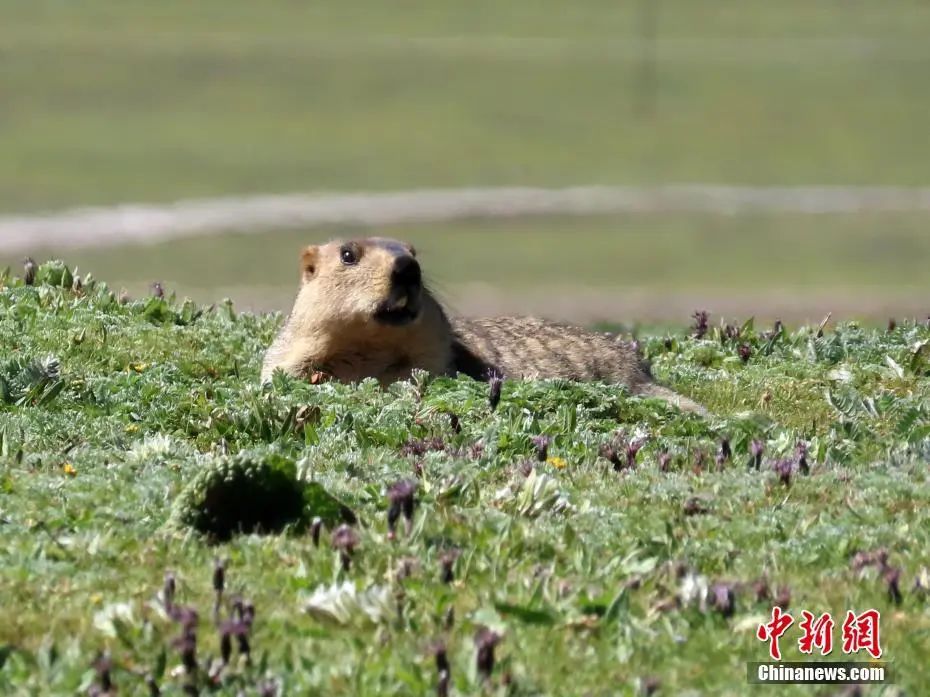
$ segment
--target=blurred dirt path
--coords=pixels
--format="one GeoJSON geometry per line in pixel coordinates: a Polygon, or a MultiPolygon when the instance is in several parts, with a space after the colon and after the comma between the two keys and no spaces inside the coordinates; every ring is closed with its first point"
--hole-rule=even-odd
{"type": "Polygon", "coordinates": [[[272,195],[186,200],[160,205],[133,204],[73,209],[58,213],[0,216],[0,253],[23,253],[45,248],[59,249],[130,243],[151,243],[175,238],[232,231],[244,233],[345,224],[370,226],[477,218],[501,218],[531,215],[591,215],[617,213],[725,213],[778,212],[817,214],[837,213],[930,211],[930,188],[878,187],[752,187],[701,185],[672,185],[654,187],[588,186],[555,189],[520,187],[420,190],[378,193],[329,193],[272,195]]]}

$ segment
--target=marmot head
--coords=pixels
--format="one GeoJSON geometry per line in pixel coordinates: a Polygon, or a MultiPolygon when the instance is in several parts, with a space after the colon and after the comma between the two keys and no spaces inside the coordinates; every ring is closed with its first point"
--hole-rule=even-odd
{"type": "Polygon", "coordinates": [[[420,267],[415,257],[415,251],[409,243],[387,238],[369,238],[358,240],[335,240],[323,245],[306,247],[301,256],[302,283],[300,292],[301,300],[314,305],[314,314],[344,323],[369,322],[390,326],[404,326],[414,322],[420,317],[424,293],[420,267]]]}

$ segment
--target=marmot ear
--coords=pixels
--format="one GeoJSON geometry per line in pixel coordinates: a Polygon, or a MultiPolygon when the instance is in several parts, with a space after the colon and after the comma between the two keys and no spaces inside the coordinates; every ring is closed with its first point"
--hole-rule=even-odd
{"type": "Polygon", "coordinates": [[[301,273],[302,281],[306,282],[312,279],[316,272],[319,258],[319,247],[311,245],[305,248],[301,255],[301,273]]]}

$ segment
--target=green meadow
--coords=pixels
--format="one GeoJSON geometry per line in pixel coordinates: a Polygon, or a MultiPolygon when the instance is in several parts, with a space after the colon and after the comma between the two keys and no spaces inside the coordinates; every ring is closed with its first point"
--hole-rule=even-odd
{"type": "Polygon", "coordinates": [[[11,212],[132,201],[161,201],[200,196],[312,190],[377,190],[477,185],[700,182],[784,185],[859,184],[924,185],[930,177],[926,124],[930,115],[930,93],[925,88],[930,59],[930,8],[915,0],[893,0],[881,3],[791,0],[620,2],[435,2],[257,3],[235,0],[145,2],[141,0],[9,0],[0,7],[0,94],[4,95],[0,139],[0,212],[11,212]]]}
{"type": "MultiPolygon", "coordinates": [[[[297,191],[354,191],[496,185],[663,184],[679,182],[768,185],[926,185],[930,180],[930,93],[924,88],[930,63],[930,8],[914,0],[884,2],[800,1],[525,2],[296,2],[91,0],[78,4],[56,0],[11,0],[0,6],[0,213],[25,213],[81,206],[297,191]]],[[[467,313],[530,310],[582,321],[683,321],[698,305],[722,313],[819,321],[823,314],[885,322],[887,315],[920,315],[927,288],[926,214],[877,215],[667,215],[449,223],[373,230],[415,240],[429,255],[428,273],[453,307],[467,313]],[[557,287],[559,302],[539,302],[540,292],[557,287]]],[[[284,309],[293,293],[293,258],[299,246],[336,234],[367,234],[368,230],[328,229],[195,240],[143,248],[31,250],[36,258],[62,257],[140,295],[156,279],[207,304],[229,296],[255,309],[284,309]]],[[[0,240],[0,266],[20,266],[19,255],[5,254],[0,240]]]]}
{"type": "MultiPolygon", "coordinates": [[[[701,339],[682,331],[640,335],[640,345],[660,381],[704,404],[713,415],[702,419],[611,385],[505,381],[497,404],[485,383],[423,375],[383,391],[370,380],[359,385],[307,384],[278,377],[267,387],[258,386],[259,359],[280,318],[151,297],[121,303],[106,285],[57,264],[45,264],[31,286],[8,274],[0,280],[0,565],[0,692],[16,696],[117,690],[119,694],[302,694],[359,695],[432,693],[509,695],[746,694],[746,662],[765,660],[769,652],[755,634],[776,603],[800,621],[802,610],[833,613],[837,661],[846,612],[880,611],[882,658],[894,668],[896,684],[863,694],[915,694],[926,681],[930,632],[927,501],[930,496],[930,328],[902,321],[890,331],[845,324],[832,328],[710,324],[701,339]]],[[[782,639],[782,656],[799,660],[797,624],[782,639]]],[[[780,689],[779,694],[811,694],[800,687],[780,689]]]]}
{"type": "MultiPolygon", "coordinates": [[[[930,645],[930,348],[927,214],[898,212],[856,214],[610,215],[221,234],[152,244],[29,250],[41,265],[32,284],[24,281],[22,255],[0,251],[0,691],[12,695],[642,695],[744,695],[747,663],[769,656],[756,633],[777,604],[796,619],[780,644],[785,660],[799,660],[800,613],[833,613],[835,660],[843,659],[841,623],[847,612],[880,611],[883,656],[896,684],[862,688],[865,695],[922,694],[930,645]],[[298,250],[332,236],[402,237],[416,244],[429,285],[452,311],[472,314],[517,311],[631,329],[658,381],[705,405],[712,416],[701,418],[611,385],[504,381],[499,403],[484,382],[419,374],[394,386],[257,382],[264,353],[296,291],[298,250]],[[685,327],[700,308],[712,312],[706,332],[685,327]]],[[[380,191],[464,186],[698,183],[773,186],[930,184],[929,5],[915,0],[875,3],[828,0],[401,2],[10,0],[0,4],[0,216],[84,206],[301,191],[380,191]]],[[[812,688],[783,686],[760,691],[809,696],[812,688]]]]}

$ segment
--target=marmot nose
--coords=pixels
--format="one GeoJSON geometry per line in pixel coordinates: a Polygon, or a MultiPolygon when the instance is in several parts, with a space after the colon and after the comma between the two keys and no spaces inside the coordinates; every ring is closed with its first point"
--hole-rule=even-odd
{"type": "Polygon", "coordinates": [[[392,272],[392,280],[394,284],[409,287],[419,286],[421,282],[421,271],[419,263],[413,257],[407,256],[402,256],[395,260],[392,272]]]}

